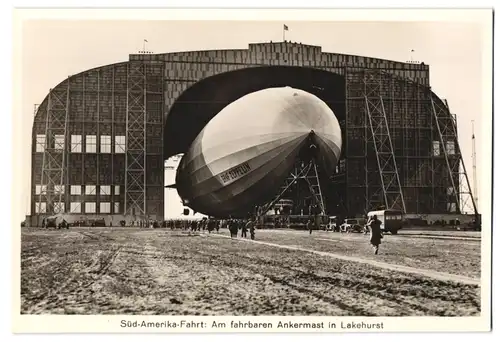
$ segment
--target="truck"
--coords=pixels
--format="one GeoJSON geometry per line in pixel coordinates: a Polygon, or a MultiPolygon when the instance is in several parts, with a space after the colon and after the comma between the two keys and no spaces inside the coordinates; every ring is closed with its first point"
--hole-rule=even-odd
{"type": "Polygon", "coordinates": [[[403,212],[396,210],[378,210],[376,211],[371,211],[367,214],[368,218],[368,222],[373,216],[377,215],[377,219],[381,221],[381,230],[384,232],[389,232],[395,236],[401,228],[402,230],[403,224],[403,212]]]}

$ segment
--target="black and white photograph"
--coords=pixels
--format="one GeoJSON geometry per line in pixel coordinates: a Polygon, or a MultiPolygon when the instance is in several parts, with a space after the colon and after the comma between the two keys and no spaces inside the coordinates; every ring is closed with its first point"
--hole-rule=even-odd
{"type": "MultiPolygon", "coordinates": [[[[19,241],[16,315],[20,321],[51,317],[55,329],[70,329],[55,322],[66,317],[102,317],[112,331],[157,328],[163,333],[175,328],[197,331],[266,331],[368,331],[404,329],[390,318],[453,319],[472,318],[477,326],[454,324],[458,331],[490,329],[492,196],[492,10],[467,9],[449,13],[444,10],[405,10],[382,21],[383,10],[371,16],[357,16],[363,10],[351,10],[351,19],[342,20],[338,11],[317,20],[293,12],[259,17],[256,10],[239,10],[239,16],[172,19],[174,10],[166,10],[149,21],[146,15],[135,19],[94,19],[82,10],[69,10],[67,19],[50,15],[50,10],[17,10],[17,36],[19,40],[17,122],[15,140],[18,165],[14,186],[19,210],[14,222],[19,241]]],[[[18,328],[31,330],[28,322],[18,328]]],[[[32,329],[45,330],[41,323],[32,329]]]]}

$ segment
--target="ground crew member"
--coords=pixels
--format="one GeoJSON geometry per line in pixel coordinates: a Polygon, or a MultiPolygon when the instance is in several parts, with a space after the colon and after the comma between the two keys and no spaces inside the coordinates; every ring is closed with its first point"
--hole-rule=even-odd
{"type": "Polygon", "coordinates": [[[370,223],[370,244],[373,246],[375,255],[376,254],[378,254],[379,248],[380,243],[381,245],[381,240],[383,237],[381,229],[381,221],[379,220],[378,219],[376,215],[374,215],[370,223]]]}
{"type": "Polygon", "coordinates": [[[254,240],[255,238],[255,224],[252,220],[251,218],[247,223],[247,226],[249,229],[251,237],[251,240],[254,240]]]}
{"type": "Polygon", "coordinates": [[[232,219],[229,222],[229,228],[231,236],[231,238],[236,237],[237,237],[238,229],[238,222],[236,220],[232,219]]]}
{"type": "Polygon", "coordinates": [[[249,226],[249,225],[251,222],[251,220],[249,220],[244,224],[242,226],[241,233],[241,237],[247,238],[247,233],[249,226]]]}
{"type": "Polygon", "coordinates": [[[313,219],[310,219],[307,224],[307,227],[309,231],[310,236],[312,233],[312,229],[313,231],[314,224],[312,220],[313,219]]]}
{"type": "Polygon", "coordinates": [[[215,226],[215,220],[213,219],[209,219],[207,225],[207,229],[209,233],[209,234],[214,230],[215,226]]]}

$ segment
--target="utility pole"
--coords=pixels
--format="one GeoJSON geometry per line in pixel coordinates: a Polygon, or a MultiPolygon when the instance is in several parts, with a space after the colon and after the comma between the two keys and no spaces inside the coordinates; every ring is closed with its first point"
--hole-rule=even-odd
{"type": "Polygon", "coordinates": [[[472,120],[472,153],[473,173],[474,195],[474,199],[476,204],[476,207],[478,207],[477,183],[476,163],[476,146],[474,128],[474,120],[472,120]]]}

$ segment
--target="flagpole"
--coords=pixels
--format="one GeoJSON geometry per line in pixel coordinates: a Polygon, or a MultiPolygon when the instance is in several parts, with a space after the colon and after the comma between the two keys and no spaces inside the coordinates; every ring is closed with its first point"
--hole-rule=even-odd
{"type": "Polygon", "coordinates": [[[145,39],[143,39],[143,53],[145,53],[145,39]]]}
{"type": "Polygon", "coordinates": [[[283,43],[285,40],[285,30],[284,26],[282,27],[283,33],[283,43]]]}

